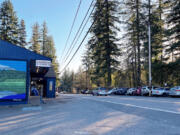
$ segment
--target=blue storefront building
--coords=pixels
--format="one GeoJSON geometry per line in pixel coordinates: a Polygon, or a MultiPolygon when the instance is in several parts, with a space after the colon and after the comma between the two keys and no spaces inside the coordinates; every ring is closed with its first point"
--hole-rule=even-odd
{"type": "Polygon", "coordinates": [[[1,40],[0,41],[0,104],[11,104],[28,103],[28,101],[32,93],[31,92],[32,87],[37,87],[35,88],[39,91],[39,95],[46,98],[54,98],[55,96],[55,89],[56,79],[54,70],[51,64],[52,63],[52,59],[36,53],[21,47],[17,46],[5,41],[1,40]]]}

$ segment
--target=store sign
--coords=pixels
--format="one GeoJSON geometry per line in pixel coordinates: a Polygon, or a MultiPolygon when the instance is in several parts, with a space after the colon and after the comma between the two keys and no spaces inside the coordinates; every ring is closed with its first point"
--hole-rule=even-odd
{"type": "Polygon", "coordinates": [[[51,67],[51,61],[45,60],[36,60],[36,67],[51,67]]]}

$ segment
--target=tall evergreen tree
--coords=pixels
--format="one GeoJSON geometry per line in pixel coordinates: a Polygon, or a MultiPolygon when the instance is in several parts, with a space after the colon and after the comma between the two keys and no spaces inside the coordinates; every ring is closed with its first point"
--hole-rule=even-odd
{"type": "Polygon", "coordinates": [[[19,43],[18,28],[19,30],[18,19],[16,15],[16,12],[15,12],[12,4],[10,0],[6,0],[1,4],[0,11],[0,38],[3,40],[7,41],[16,45],[20,44],[19,43]]]}
{"type": "Polygon", "coordinates": [[[19,33],[19,44],[20,46],[25,48],[27,44],[26,41],[26,31],[25,24],[24,20],[21,20],[20,24],[19,33]]]}
{"type": "Polygon", "coordinates": [[[172,42],[170,49],[170,50],[174,50],[174,53],[176,50],[176,56],[179,57],[180,57],[180,1],[178,0],[172,0],[174,1],[169,1],[171,6],[171,10],[170,13],[168,17],[168,22],[171,28],[170,29],[170,39],[172,42]]]}
{"type": "Polygon", "coordinates": [[[57,59],[55,46],[54,41],[52,36],[47,36],[47,42],[44,47],[44,56],[50,57],[52,60],[52,64],[56,74],[57,83],[56,81],[57,86],[59,86],[59,65],[57,59]]]}
{"type": "Polygon", "coordinates": [[[30,49],[35,52],[40,54],[41,53],[40,49],[41,51],[40,40],[40,31],[39,24],[37,23],[35,23],[32,28],[32,37],[30,43],[31,41],[31,45],[30,49]]]}
{"type": "Polygon", "coordinates": [[[86,74],[86,89],[89,89],[90,83],[90,74],[92,62],[91,61],[91,54],[89,49],[87,46],[87,49],[82,59],[82,63],[84,66],[86,74]]]}
{"type": "Polygon", "coordinates": [[[41,47],[42,53],[43,55],[47,55],[45,54],[46,52],[44,51],[48,50],[46,48],[48,45],[48,40],[47,42],[48,36],[48,30],[46,22],[44,22],[42,28],[41,32],[42,36],[42,49],[41,47]]]}
{"type": "Polygon", "coordinates": [[[118,64],[117,57],[120,55],[118,46],[117,42],[118,40],[116,37],[118,29],[115,24],[119,22],[117,15],[118,11],[118,1],[116,0],[110,0],[112,1],[104,0],[97,0],[96,2],[96,6],[95,11],[93,17],[93,19],[95,22],[91,32],[92,33],[92,37],[89,43],[90,43],[90,49],[92,53],[92,60],[94,64],[94,74],[95,78],[99,78],[100,79],[101,77],[105,78],[104,82],[107,87],[110,87],[111,85],[112,78],[111,77],[112,73],[116,68],[118,64]]]}

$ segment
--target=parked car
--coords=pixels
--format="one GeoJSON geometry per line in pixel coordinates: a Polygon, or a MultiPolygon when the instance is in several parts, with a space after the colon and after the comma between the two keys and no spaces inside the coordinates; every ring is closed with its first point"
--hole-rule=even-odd
{"type": "Polygon", "coordinates": [[[163,88],[162,87],[158,88],[152,89],[152,96],[168,96],[169,94],[169,90],[171,89],[167,88],[163,88]]]}
{"type": "Polygon", "coordinates": [[[171,87],[169,94],[171,96],[180,96],[180,86],[176,86],[172,88],[171,87]]]}
{"type": "Polygon", "coordinates": [[[81,94],[86,94],[86,91],[88,90],[81,90],[81,94]]]}
{"type": "Polygon", "coordinates": [[[125,95],[127,92],[128,88],[117,88],[116,92],[114,93],[117,95],[125,95]]]}
{"type": "Polygon", "coordinates": [[[92,95],[95,96],[95,95],[98,96],[107,96],[108,94],[107,89],[102,87],[100,87],[92,91],[92,95]]]}
{"type": "Polygon", "coordinates": [[[138,88],[134,91],[133,91],[132,95],[136,96],[140,96],[141,94],[141,89],[143,88],[140,87],[138,88]]]}
{"type": "Polygon", "coordinates": [[[92,94],[92,91],[91,90],[87,90],[86,89],[85,94],[92,94]]]}
{"type": "Polygon", "coordinates": [[[109,96],[110,95],[115,94],[117,90],[117,88],[114,88],[112,89],[107,92],[109,96]]]}
{"type": "Polygon", "coordinates": [[[152,88],[148,87],[149,86],[145,86],[141,88],[141,96],[147,96],[152,92],[150,91],[155,88],[152,86],[152,88]]]}
{"type": "Polygon", "coordinates": [[[92,89],[92,95],[94,96],[98,96],[98,89],[94,89],[93,91],[92,89]]]}
{"type": "Polygon", "coordinates": [[[128,88],[126,95],[133,95],[133,92],[136,91],[136,88],[130,88],[129,90],[128,88]]]}
{"type": "Polygon", "coordinates": [[[108,94],[107,90],[105,89],[100,89],[102,90],[98,90],[98,95],[101,96],[107,96],[108,94]]]}
{"type": "Polygon", "coordinates": [[[60,94],[67,94],[67,91],[61,91],[60,94]]]}

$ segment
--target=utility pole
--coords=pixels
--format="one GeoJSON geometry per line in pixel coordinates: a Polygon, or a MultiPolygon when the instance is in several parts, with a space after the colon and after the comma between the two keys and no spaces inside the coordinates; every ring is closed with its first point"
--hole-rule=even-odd
{"type": "Polygon", "coordinates": [[[152,69],[151,64],[151,59],[152,61],[151,56],[151,0],[148,1],[149,3],[148,2],[149,6],[149,16],[148,27],[148,31],[149,39],[148,37],[149,42],[148,40],[149,48],[149,85],[151,88],[152,84],[152,75],[151,71],[152,73],[151,67],[152,69]]]}
{"type": "Polygon", "coordinates": [[[137,86],[141,86],[141,56],[140,41],[140,30],[139,23],[140,25],[139,16],[139,0],[136,0],[136,19],[137,23],[136,21],[137,33],[137,49],[138,53],[137,58],[138,62],[137,73],[137,86]]]}

